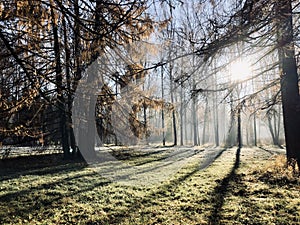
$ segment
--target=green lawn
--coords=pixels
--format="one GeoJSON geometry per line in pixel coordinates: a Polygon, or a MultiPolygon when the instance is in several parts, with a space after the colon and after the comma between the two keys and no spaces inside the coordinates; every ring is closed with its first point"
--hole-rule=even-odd
{"type": "MultiPolygon", "coordinates": [[[[33,157],[0,162],[1,173],[0,194],[0,224],[135,224],[233,224],[300,224],[300,179],[293,176],[290,171],[285,170],[282,165],[283,158],[257,148],[243,148],[238,155],[236,147],[221,152],[209,167],[203,168],[206,158],[196,154],[182,167],[166,180],[154,184],[144,185],[127,185],[121,182],[112,182],[101,176],[97,167],[87,166],[79,162],[73,163],[61,160],[61,155],[33,157]]],[[[164,155],[163,151],[156,154],[142,154],[136,149],[131,151],[126,151],[126,157],[122,157],[121,153],[117,156],[132,165],[157,163],[164,155]]]]}

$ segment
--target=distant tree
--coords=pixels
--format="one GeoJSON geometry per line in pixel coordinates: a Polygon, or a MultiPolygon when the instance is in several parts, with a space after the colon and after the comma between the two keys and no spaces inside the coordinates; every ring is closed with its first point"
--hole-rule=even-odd
{"type": "Polygon", "coordinates": [[[282,110],[279,110],[274,107],[270,108],[269,108],[266,113],[268,127],[271,134],[272,140],[274,145],[282,147],[281,146],[280,141],[279,136],[280,138],[280,123],[281,125],[280,116],[280,111],[282,110]]]}

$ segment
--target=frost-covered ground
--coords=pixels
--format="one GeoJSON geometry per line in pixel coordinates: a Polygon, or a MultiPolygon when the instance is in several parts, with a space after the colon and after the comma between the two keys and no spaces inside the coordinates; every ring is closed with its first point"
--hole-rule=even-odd
{"type": "Polygon", "coordinates": [[[164,147],[136,146],[132,147],[100,148],[98,154],[107,157],[93,164],[87,165],[81,162],[63,160],[62,155],[58,154],[13,158],[0,161],[0,224],[108,224],[141,225],[160,224],[164,225],[175,224],[186,224],[190,225],[203,224],[300,224],[300,178],[294,176],[290,170],[286,170],[283,149],[267,146],[263,148],[242,148],[239,152],[236,147],[225,149],[220,148],[164,147]]]}
{"type": "MultiPolygon", "coordinates": [[[[226,151],[233,151],[238,148],[234,147],[232,148],[216,147],[183,147],[184,146],[166,147],[139,146],[133,146],[129,147],[102,147],[97,149],[97,153],[100,161],[91,165],[98,173],[113,182],[118,182],[122,184],[138,186],[139,185],[144,185],[148,186],[155,185],[169,179],[183,167],[192,162],[198,162],[199,170],[207,168],[212,163],[226,151]]],[[[259,158],[263,156],[267,158],[275,154],[284,153],[284,150],[274,147],[268,147],[268,149],[262,148],[257,148],[257,153],[248,150],[245,147],[242,152],[242,156],[255,157],[255,154],[259,154],[259,158]]]]}

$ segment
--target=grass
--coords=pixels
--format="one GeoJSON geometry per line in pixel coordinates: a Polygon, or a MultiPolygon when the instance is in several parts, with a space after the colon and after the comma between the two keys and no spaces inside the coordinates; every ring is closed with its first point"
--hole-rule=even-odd
{"type": "MultiPolygon", "coordinates": [[[[62,160],[60,155],[55,155],[23,159],[13,159],[1,163],[0,194],[0,224],[85,224],[89,225],[106,224],[194,224],[300,224],[300,179],[285,167],[284,157],[256,148],[242,148],[239,153],[235,147],[220,152],[210,166],[204,168],[200,165],[206,162],[203,151],[194,156],[172,176],[168,179],[154,185],[126,185],[116,182],[112,182],[101,176],[95,168],[87,166],[79,162],[73,163],[62,160]]],[[[157,163],[160,156],[163,160],[167,154],[154,149],[154,154],[145,154],[130,151],[126,151],[126,156],[119,155],[119,158],[135,165],[157,163]]]]}

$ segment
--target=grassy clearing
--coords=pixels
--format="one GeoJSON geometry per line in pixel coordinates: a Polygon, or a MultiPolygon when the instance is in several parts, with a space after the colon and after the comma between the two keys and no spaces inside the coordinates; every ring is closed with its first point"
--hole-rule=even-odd
{"type": "MultiPolygon", "coordinates": [[[[244,224],[300,224],[300,180],[289,171],[284,168],[284,158],[272,155],[268,152],[260,149],[243,148],[238,155],[235,147],[222,152],[209,167],[202,169],[201,165],[206,159],[202,157],[195,157],[168,180],[153,186],[126,186],[119,183],[114,183],[102,177],[95,168],[87,167],[79,162],[74,164],[62,161],[59,155],[41,159],[30,159],[30,166],[19,161],[2,163],[1,167],[0,200],[0,224],[129,224],[244,224]],[[42,167],[36,163],[40,161],[44,163],[42,167]]],[[[136,154],[131,158],[127,150],[123,160],[129,160],[131,164],[150,163],[156,163],[161,155],[163,159],[166,153],[145,154],[136,154]]]]}

